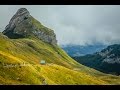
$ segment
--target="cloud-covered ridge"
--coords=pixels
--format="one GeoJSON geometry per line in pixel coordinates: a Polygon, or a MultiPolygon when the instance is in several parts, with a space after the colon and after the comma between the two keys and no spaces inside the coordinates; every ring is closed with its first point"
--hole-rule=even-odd
{"type": "Polygon", "coordinates": [[[2,5],[1,7],[0,5],[1,20],[0,25],[1,31],[4,30],[5,27],[8,23],[10,19],[15,13],[17,10],[18,9],[22,7],[26,8],[30,11],[31,15],[37,19],[46,26],[54,30],[57,36],[58,43],[61,45],[71,44],[82,45],[93,44],[97,43],[108,44],[120,43],[120,35],[119,37],[120,31],[120,6],[114,5],[97,5],[81,5],[77,6],[69,5],[54,6],[50,5],[34,5],[24,6],[26,5],[19,6],[21,5],[12,6],[2,5]]]}

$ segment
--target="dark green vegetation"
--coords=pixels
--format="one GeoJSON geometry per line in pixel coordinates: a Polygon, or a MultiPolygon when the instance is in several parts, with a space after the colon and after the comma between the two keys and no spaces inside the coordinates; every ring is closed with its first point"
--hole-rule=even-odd
{"type": "Polygon", "coordinates": [[[116,45],[112,45],[108,46],[105,50],[104,48],[101,52],[98,52],[92,55],[87,55],[79,57],[73,57],[75,60],[82,64],[87,66],[98,70],[102,72],[107,73],[118,75],[120,74],[120,68],[119,70],[120,66],[120,58],[119,60],[120,56],[120,45],[118,44],[114,44],[116,45]]]}
{"type": "Polygon", "coordinates": [[[46,85],[44,84],[53,85],[72,85],[70,84],[77,85],[93,85],[112,84],[120,84],[120,77],[118,76],[113,75],[105,74],[93,69],[80,64],[67,55],[57,44],[55,35],[52,30],[49,29],[43,26],[40,22],[36,21],[33,17],[26,18],[26,16],[30,16],[29,15],[28,11],[24,8],[19,10],[18,10],[17,14],[11,19],[11,21],[6,29],[3,33],[4,34],[0,33],[0,84],[8,84],[12,85],[13,84],[34,85],[34,84],[39,85],[46,85]],[[40,62],[41,60],[45,60],[46,64],[41,66],[40,62]],[[18,21],[20,20],[21,22],[18,21]]]}

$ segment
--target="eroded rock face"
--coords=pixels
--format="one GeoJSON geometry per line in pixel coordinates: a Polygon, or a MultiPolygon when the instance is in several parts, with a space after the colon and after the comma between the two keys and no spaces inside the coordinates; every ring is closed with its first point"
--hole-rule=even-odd
{"type": "Polygon", "coordinates": [[[49,43],[53,45],[56,45],[57,43],[56,36],[53,30],[50,29],[44,26],[30,15],[29,11],[25,8],[20,8],[16,13],[11,19],[9,23],[6,27],[5,29],[2,33],[10,38],[15,38],[13,39],[19,38],[23,38],[27,37],[32,36],[36,37],[45,42],[49,43]]]}
{"type": "Polygon", "coordinates": [[[16,12],[16,13],[11,19],[8,25],[5,27],[5,31],[2,33],[5,33],[11,30],[15,29],[16,26],[22,21],[26,18],[30,17],[30,14],[26,8],[22,8],[20,9],[16,12]]]}
{"type": "Polygon", "coordinates": [[[102,61],[110,64],[116,64],[114,63],[120,64],[120,58],[118,57],[114,58],[106,58],[102,61]]]}
{"type": "Polygon", "coordinates": [[[102,62],[105,62],[109,64],[116,64],[114,63],[120,64],[120,53],[119,55],[120,49],[120,45],[118,44],[119,45],[116,44],[114,45],[108,46],[107,48],[98,53],[100,56],[104,58],[102,62]]]}

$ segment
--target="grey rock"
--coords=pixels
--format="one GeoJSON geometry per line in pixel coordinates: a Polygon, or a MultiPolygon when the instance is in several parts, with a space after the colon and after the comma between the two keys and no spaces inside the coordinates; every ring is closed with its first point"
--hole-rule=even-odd
{"type": "Polygon", "coordinates": [[[110,48],[111,49],[104,51],[106,52],[99,52],[98,54],[103,57],[107,56],[110,52],[111,54],[112,49],[110,48]]]}
{"type": "Polygon", "coordinates": [[[120,58],[118,57],[114,58],[106,58],[102,61],[110,64],[115,64],[116,63],[120,64],[120,58]]]}
{"type": "Polygon", "coordinates": [[[20,8],[16,13],[11,19],[9,23],[5,28],[5,32],[4,30],[3,33],[8,32],[6,31],[12,30],[21,22],[26,18],[31,16],[30,15],[29,11],[25,8],[20,8]]]}
{"type": "Polygon", "coordinates": [[[16,13],[11,19],[9,23],[5,28],[5,29],[2,33],[10,38],[16,38],[14,39],[19,38],[23,38],[31,36],[37,37],[39,39],[45,42],[53,45],[57,45],[56,35],[55,35],[54,31],[44,26],[39,22],[37,20],[37,26],[35,21],[34,23],[35,20],[30,14],[28,10],[25,8],[20,8],[16,13]]]}

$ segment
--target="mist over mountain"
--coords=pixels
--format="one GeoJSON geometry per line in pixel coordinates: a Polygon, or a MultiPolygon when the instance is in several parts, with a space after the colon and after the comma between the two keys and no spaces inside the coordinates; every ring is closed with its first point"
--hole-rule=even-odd
{"type": "MultiPolygon", "coordinates": [[[[99,38],[95,38],[98,32],[97,31],[95,35],[91,30],[93,29],[88,28],[86,24],[82,25],[79,26],[82,26],[87,27],[86,31],[87,30],[90,30],[89,32],[85,31],[79,27],[75,29],[76,25],[80,23],[76,22],[80,20],[78,17],[75,19],[71,17],[75,16],[69,13],[74,10],[69,7],[68,9],[64,7],[55,9],[54,7],[50,8],[50,6],[47,6],[47,8],[39,8],[42,6],[31,6],[33,5],[23,7],[24,5],[20,6],[16,5],[17,6],[12,6],[6,5],[8,6],[0,6],[1,16],[1,21],[0,23],[1,27],[4,23],[6,27],[4,27],[0,33],[0,85],[110,85],[119,84],[120,86],[120,77],[115,74],[116,75],[109,74],[105,72],[105,73],[97,69],[93,69],[93,68],[88,66],[88,67],[79,63],[68,55],[59,45],[65,45],[69,44],[68,47],[75,47],[71,46],[70,42],[74,42],[74,45],[80,45],[80,47],[78,46],[74,49],[72,48],[75,53],[78,48],[82,49],[82,54],[87,53],[92,53],[100,48],[105,47],[100,45],[96,46],[95,43],[99,41],[99,38]],[[44,20],[48,22],[53,25],[54,29],[40,22],[43,20],[44,22],[44,20]],[[57,15],[55,11],[53,14],[54,9],[58,13],[60,12],[61,14],[57,15]],[[65,18],[67,14],[72,16],[65,18]],[[58,22],[58,19],[63,21],[65,22],[58,22]],[[71,27],[71,24],[75,26],[75,28],[71,27]],[[64,12],[65,12],[65,15],[60,15],[64,12]],[[92,41],[91,36],[93,36],[93,40],[92,41]],[[42,17],[46,16],[50,18],[42,17]],[[9,16],[10,20],[7,20],[9,16]],[[7,24],[5,24],[5,21],[7,21],[7,24]],[[78,36],[82,37],[78,39],[78,36]],[[76,35],[77,37],[73,37],[76,35]],[[61,18],[57,17],[60,16],[61,18]],[[43,13],[46,12],[48,13],[43,13]],[[40,17],[39,19],[37,18],[40,17]],[[70,22],[72,23],[67,23],[70,22]],[[82,32],[80,31],[83,30],[82,32]]],[[[108,64],[114,64],[119,63],[120,59],[119,54],[119,45],[114,45],[107,48],[103,49],[103,51],[99,53],[94,53],[100,56],[100,60],[103,59],[102,61],[108,64]]],[[[96,60],[96,57],[91,57],[93,58],[87,58],[87,60],[91,59],[89,60],[95,59],[95,60],[92,61],[99,60],[98,56],[96,60]]],[[[89,21],[89,17],[86,19],[82,17],[81,20],[82,23],[84,19],[85,20],[89,21]]],[[[100,38],[103,33],[103,32],[99,35],[100,38]]],[[[105,69],[107,70],[106,65],[102,65],[106,67],[105,69]]],[[[93,61],[92,63],[88,63],[90,64],[94,63],[93,61]]],[[[78,15],[76,14],[72,12],[73,14],[78,15]]],[[[90,22],[87,22],[90,24],[91,20],[90,22]]],[[[80,10],[84,11],[83,9],[80,10]]],[[[106,38],[105,41],[106,43],[106,38]]],[[[110,41],[111,43],[111,38],[110,41]]]]}
{"type": "Polygon", "coordinates": [[[1,5],[0,8],[1,17],[0,28],[2,28],[0,31],[3,31],[5,26],[6,26],[11,18],[19,8],[25,7],[25,8],[29,9],[29,11],[32,15],[34,17],[44,25],[52,29],[56,34],[56,35],[58,42],[59,45],[66,45],[70,44],[81,45],[93,45],[97,43],[100,43],[108,45],[114,44],[118,44],[120,43],[120,39],[119,35],[120,31],[120,17],[119,19],[120,13],[120,6],[118,5],[77,5],[1,5]]]}
{"type": "Polygon", "coordinates": [[[83,56],[87,54],[92,54],[96,52],[100,51],[108,46],[106,45],[97,44],[95,45],[88,45],[84,46],[78,45],[63,45],[61,46],[68,54],[69,55],[72,57],[77,56],[83,56]]]}

